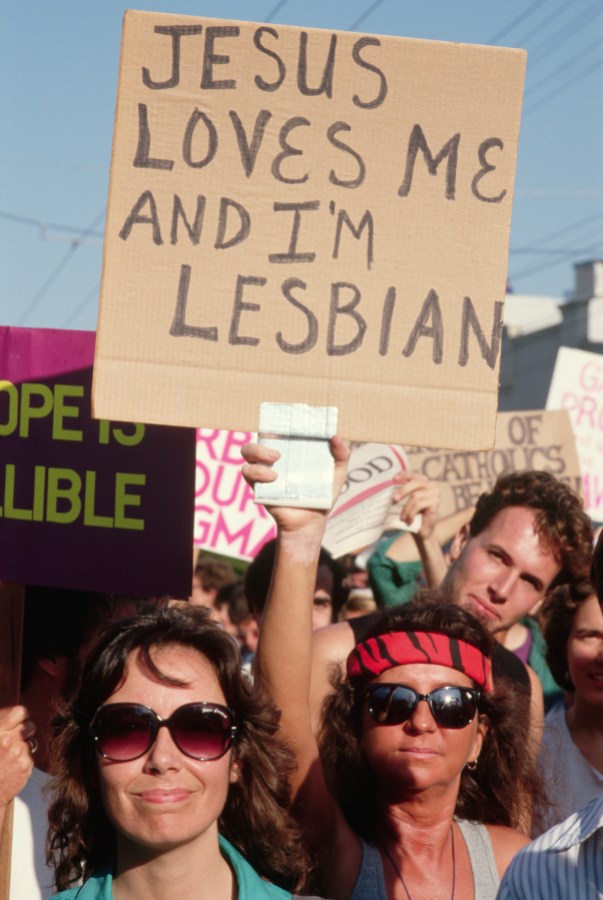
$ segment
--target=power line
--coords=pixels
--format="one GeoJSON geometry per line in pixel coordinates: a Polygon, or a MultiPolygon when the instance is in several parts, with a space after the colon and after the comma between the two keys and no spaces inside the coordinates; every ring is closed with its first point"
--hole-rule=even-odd
{"type": "MultiPolygon", "coordinates": [[[[69,249],[32,299],[17,321],[17,325],[22,325],[27,319],[31,313],[38,305],[51,285],[52,285],[60,273],[72,258],[75,251],[81,246],[82,239],[74,239],[70,245],[69,249]]],[[[84,239],[96,226],[101,221],[105,214],[104,208],[95,218],[89,227],[82,235],[84,239]]]]}
{"type": "MultiPolygon", "coordinates": [[[[532,28],[520,38],[514,40],[517,45],[522,47],[526,45],[528,40],[540,31],[542,30],[543,26],[542,22],[540,22],[532,28]]],[[[559,14],[567,9],[567,0],[562,0],[561,4],[556,9],[549,13],[546,20],[545,27],[551,24],[551,23],[559,14]]]]}
{"type": "Polygon", "coordinates": [[[385,0],[375,0],[351,25],[347,26],[347,30],[351,31],[354,30],[372,14],[385,0]]]}
{"type": "Polygon", "coordinates": [[[582,61],[593,49],[600,49],[602,40],[598,37],[568,60],[564,61],[555,69],[537,82],[529,84],[525,93],[526,96],[530,95],[544,85],[550,86],[551,79],[559,73],[564,73],[576,63],[582,61]]]}
{"type": "Polygon", "coordinates": [[[103,232],[96,232],[89,229],[83,229],[51,222],[47,222],[15,214],[0,210],[0,218],[19,223],[37,227],[43,235],[48,228],[60,232],[82,236],[85,235],[103,238],[103,232]]]}
{"type": "Polygon", "coordinates": [[[290,0],[279,0],[269,13],[264,17],[263,21],[268,22],[272,22],[273,18],[290,0]]]}
{"type": "Polygon", "coordinates": [[[100,282],[89,292],[64,321],[61,326],[63,328],[69,327],[72,323],[88,305],[90,301],[95,297],[98,297],[100,286],[100,282]]]}
{"type": "Polygon", "coordinates": [[[523,114],[526,115],[539,109],[551,100],[556,98],[564,91],[573,85],[581,81],[602,66],[603,58],[599,58],[584,69],[557,87],[554,91],[538,100],[530,106],[523,108],[523,114]]]}
{"type": "Polygon", "coordinates": [[[487,42],[489,44],[494,44],[512,30],[518,24],[525,20],[531,13],[544,4],[547,0],[536,0],[530,7],[514,19],[487,42]]]}
{"type": "Polygon", "coordinates": [[[595,0],[587,8],[577,15],[547,38],[539,45],[532,49],[530,56],[530,64],[532,67],[540,62],[552,52],[557,52],[560,45],[567,41],[567,39],[591,23],[603,10],[603,6],[599,0],[595,0]],[[540,57],[538,54],[540,50],[540,57]]]}

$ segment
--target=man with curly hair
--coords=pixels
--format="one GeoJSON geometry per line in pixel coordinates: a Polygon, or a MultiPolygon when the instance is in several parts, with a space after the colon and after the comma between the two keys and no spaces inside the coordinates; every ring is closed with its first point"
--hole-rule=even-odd
{"type": "MultiPolygon", "coordinates": [[[[445,572],[440,587],[447,591],[452,601],[477,616],[499,640],[558,584],[573,584],[588,575],[593,541],[592,525],[580,499],[570,487],[548,472],[524,471],[501,475],[492,490],[479,496],[473,516],[455,535],[450,550],[451,564],[445,572]]],[[[421,558],[427,567],[441,551],[435,532],[437,513],[437,495],[433,483],[415,473],[403,473],[396,498],[405,500],[403,519],[410,521],[421,512],[424,524],[415,536],[421,558]]],[[[318,706],[327,688],[325,673],[331,662],[345,658],[362,635],[363,618],[322,629],[315,637],[313,704],[318,706]]],[[[532,721],[535,726],[542,720],[542,690],[538,677],[501,644],[495,669],[526,691],[531,691],[533,699],[532,721]]],[[[387,603],[395,602],[396,584],[392,565],[387,603]]],[[[382,585],[388,576],[386,568],[382,576],[382,585]]]]}

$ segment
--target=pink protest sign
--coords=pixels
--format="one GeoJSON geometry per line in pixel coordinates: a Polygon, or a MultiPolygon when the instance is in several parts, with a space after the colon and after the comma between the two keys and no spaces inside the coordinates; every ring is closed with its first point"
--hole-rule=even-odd
{"type": "Polygon", "coordinates": [[[582,476],[583,494],[587,511],[595,522],[603,523],[603,355],[561,346],[558,352],[547,400],[547,409],[566,409],[569,414],[575,439],[582,476]]]}
{"type": "Polygon", "coordinates": [[[195,522],[194,539],[196,545],[219,554],[246,560],[254,558],[261,546],[275,534],[275,523],[263,507],[254,503],[253,492],[242,477],[241,468],[243,462],[240,451],[243,445],[257,437],[251,432],[199,428],[197,432],[196,483],[195,492],[195,522]]]}
{"type": "Polygon", "coordinates": [[[95,333],[46,329],[0,328],[0,579],[9,582],[86,589],[139,596],[168,594],[185,598],[190,594],[195,455],[195,431],[190,429],[111,422],[91,419],[90,400],[95,333]]]}

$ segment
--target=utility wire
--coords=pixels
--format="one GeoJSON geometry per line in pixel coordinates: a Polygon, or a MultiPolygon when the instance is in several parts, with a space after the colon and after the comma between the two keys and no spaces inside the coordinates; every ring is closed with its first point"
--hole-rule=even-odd
{"type": "Polygon", "coordinates": [[[84,234],[88,237],[93,236],[103,238],[103,232],[96,232],[89,229],[85,230],[83,229],[30,218],[0,210],[0,218],[23,224],[35,226],[43,233],[48,229],[61,232],[83,236],[84,234]]]}
{"type": "Polygon", "coordinates": [[[597,37],[595,40],[583,48],[571,58],[563,62],[555,69],[539,81],[535,83],[529,83],[524,96],[529,96],[543,86],[550,86],[551,81],[556,75],[561,73],[565,74],[568,70],[578,62],[582,61],[592,50],[601,48],[601,38],[597,37]]]}
{"type": "Polygon", "coordinates": [[[64,321],[61,326],[63,328],[68,328],[84,310],[92,299],[99,296],[100,282],[89,292],[64,321]]]}
{"type": "Polygon", "coordinates": [[[599,58],[592,63],[583,70],[561,84],[552,92],[539,99],[531,105],[529,105],[523,109],[523,114],[526,115],[536,111],[553,99],[555,99],[563,92],[573,85],[583,80],[588,76],[601,67],[603,62],[603,58],[599,58]]]}
{"type": "Polygon", "coordinates": [[[104,208],[95,218],[89,227],[83,233],[81,239],[74,239],[70,245],[69,249],[32,299],[17,321],[17,325],[22,325],[27,319],[32,312],[40,303],[49,288],[54,282],[58,276],[72,258],[74,253],[81,245],[82,239],[89,235],[106,214],[104,208]]]}
{"type": "Polygon", "coordinates": [[[486,42],[489,44],[495,44],[508,33],[513,30],[514,27],[522,22],[536,10],[546,2],[546,0],[536,0],[530,7],[514,19],[506,26],[486,42]]]}
{"type": "Polygon", "coordinates": [[[356,29],[363,22],[385,1],[383,0],[375,0],[354,22],[347,26],[347,30],[352,31],[356,29]]]}
{"type": "Polygon", "coordinates": [[[595,18],[603,12],[603,5],[600,0],[596,0],[584,10],[575,16],[542,42],[530,51],[530,65],[533,67],[553,52],[558,52],[559,46],[564,44],[568,38],[589,25],[595,18]]]}
{"type": "Polygon", "coordinates": [[[263,19],[263,21],[268,22],[272,22],[273,18],[290,0],[279,0],[279,1],[263,19]]]}
{"type": "MultiPolygon", "coordinates": [[[[520,38],[514,39],[514,43],[518,46],[524,47],[527,43],[534,35],[539,33],[543,28],[543,22],[539,22],[526,33],[523,34],[520,38]]],[[[567,9],[567,0],[562,0],[561,4],[556,9],[551,12],[549,12],[544,27],[550,26],[551,22],[560,14],[567,9]]]]}

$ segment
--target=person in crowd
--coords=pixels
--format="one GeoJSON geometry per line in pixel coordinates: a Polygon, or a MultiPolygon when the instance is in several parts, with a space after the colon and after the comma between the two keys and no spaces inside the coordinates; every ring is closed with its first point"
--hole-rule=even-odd
{"type": "Polygon", "coordinates": [[[10,802],[24,789],[33,769],[33,755],[37,749],[37,742],[34,736],[35,726],[29,715],[28,709],[21,705],[0,708],[0,835],[3,829],[10,802]]]}
{"type": "Polygon", "coordinates": [[[540,757],[542,772],[547,785],[551,808],[545,820],[548,828],[584,806],[592,799],[603,795],[603,614],[590,580],[580,584],[556,588],[547,602],[543,615],[548,662],[556,679],[568,693],[569,703],[560,702],[550,710],[546,716],[540,757]]]}
{"type": "Polygon", "coordinates": [[[369,589],[352,588],[350,591],[346,600],[341,606],[338,619],[343,621],[373,613],[378,611],[378,606],[372,591],[369,589]]]}
{"type": "MultiPolygon", "coordinates": [[[[498,900],[567,900],[571,898],[603,898],[603,796],[599,796],[584,807],[547,831],[520,851],[512,861],[500,885],[498,900]]],[[[603,535],[599,535],[592,559],[590,579],[599,603],[603,606],[603,535]]]]}
{"type": "MultiPolygon", "coordinates": [[[[322,511],[275,507],[270,511],[277,523],[277,549],[270,593],[263,620],[256,663],[256,678],[269,692],[281,712],[281,732],[296,754],[297,766],[291,776],[295,810],[318,864],[321,891],[336,900],[377,900],[405,896],[440,898],[493,898],[508,861],[529,839],[516,828],[524,819],[526,798],[540,796],[538,779],[525,735],[517,729],[516,696],[493,690],[491,674],[492,637],[476,618],[449,603],[441,592],[379,615],[347,658],[346,673],[324,705],[320,749],[314,733],[308,697],[312,644],[311,608],[316,568],[327,516],[322,511]]],[[[249,483],[274,480],[274,451],[258,445],[246,445],[243,473],[249,483]]],[[[348,450],[336,437],[331,444],[336,463],[336,494],[345,477],[348,450]]]]}
{"type": "Polygon", "coordinates": [[[197,900],[200,894],[220,900],[286,900],[307,874],[307,864],[295,825],[286,811],[287,779],[293,767],[291,755],[276,735],[277,715],[271,703],[242,676],[237,645],[201,608],[179,604],[117,623],[100,641],[87,660],[77,694],[55,722],[53,793],[49,811],[49,852],[55,861],[57,898],[140,900],[197,900]]]}
{"type": "MultiPolygon", "coordinates": [[[[346,597],[346,592],[343,586],[344,570],[325,548],[321,548],[319,562],[314,589],[313,620],[313,629],[317,630],[337,621],[339,610],[346,597]]],[[[267,598],[276,549],[276,540],[272,539],[265,543],[247,569],[244,578],[245,590],[251,610],[260,623],[267,598]]]]}
{"type": "MultiPolygon", "coordinates": [[[[437,572],[443,573],[440,583],[454,602],[481,618],[489,631],[499,639],[558,584],[576,582],[587,576],[592,548],[592,524],[578,495],[548,472],[528,471],[501,475],[492,490],[480,495],[472,519],[457,532],[450,549],[450,566],[442,565],[442,551],[434,529],[437,516],[436,493],[415,473],[401,473],[394,501],[405,500],[402,516],[409,524],[418,513],[423,516],[421,529],[415,536],[425,571],[430,572],[429,583],[436,584],[437,572]]],[[[314,661],[311,692],[313,709],[318,709],[329,688],[327,673],[331,664],[345,658],[368,625],[361,618],[335,625],[318,633],[314,643],[314,661]]],[[[498,640],[495,650],[494,665],[495,680],[503,678],[532,699],[529,720],[534,746],[539,738],[543,717],[543,697],[541,684],[535,672],[526,666],[498,640]]],[[[391,590],[397,592],[392,580],[391,590]]]]}
{"type": "Polygon", "coordinates": [[[218,606],[217,599],[220,589],[236,580],[235,574],[232,568],[228,563],[217,560],[205,555],[198,555],[193,574],[191,595],[189,599],[189,603],[210,609],[213,618],[222,624],[227,630],[231,630],[231,623],[228,614],[228,606],[218,606]]]}
{"type": "MultiPolygon", "coordinates": [[[[434,587],[444,581],[449,565],[454,563],[465,542],[467,533],[472,534],[470,522],[476,509],[464,510],[444,520],[438,520],[439,487],[416,472],[403,472],[397,478],[402,487],[401,495],[409,499],[408,510],[404,508],[402,514],[405,521],[412,521],[408,516],[422,514],[423,519],[419,533],[405,532],[394,538],[379,544],[368,565],[374,589],[387,605],[403,602],[416,590],[416,572],[413,566],[425,569],[428,585],[434,587]],[[453,537],[449,550],[445,555],[440,547],[443,535],[453,537]],[[414,554],[420,563],[408,562],[414,554]],[[456,530],[450,531],[451,523],[456,530]]],[[[562,690],[553,678],[545,658],[545,644],[536,614],[544,598],[543,594],[533,606],[500,627],[497,622],[496,638],[514,653],[538,675],[540,685],[532,678],[538,689],[542,687],[545,708],[548,709],[562,697],[562,690]]],[[[575,513],[576,498],[571,489],[557,481],[553,476],[545,475],[540,484],[537,480],[528,492],[527,501],[536,511],[542,507],[548,527],[554,525],[555,501],[559,500],[559,507],[580,523],[575,513]]],[[[582,577],[587,574],[588,561],[582,552],[580,561],[582,577]]],[[[516,473],[507,479],[511,485],[520,473],[516,473]]],[[[587,542],[592,548],[592,538],[587,542]]],[[[577,576],[572,571],[572,581],[577,576]]]]}
{"type": "Polygon", "coordinates": [[[216,598],[217,607],[221,607],[226,603],[228,607],[228,615],[233,627],[233,633],[239,645],[241,653],[241,659],[244,670],[251,674],[259,633],[259,623],[255,615],[251,612],[245,591],[244,582],[242,578],[221,587],[216,598]]]}
{"type": "MultiPolygon", "coordinates": [[[[10,876],[10,897],[16,900],[46,900],[52,887],[52,873],[47,864],[45,849],[47,806],[44,791],[52,773],[49,751],[52,719],[60,705],[70,697],[77,686],[84,660],[103,628],[113,620],[133,614],[147,604],[163,604],[162,599],[148,600],[53,587],[29,586],[25,589],[21,683],[21,701],[27,712],[26,737],[33,721],[36,729],[31,749],[35,754],[30,776],[14,797],[12,844],[10,876]]],[[[6,786],[10,780],[5,781],[6,767],[0,763],[0,776],[6,786]]],[[[21,745],[21,756],[26,749],[21,745]]]]}

